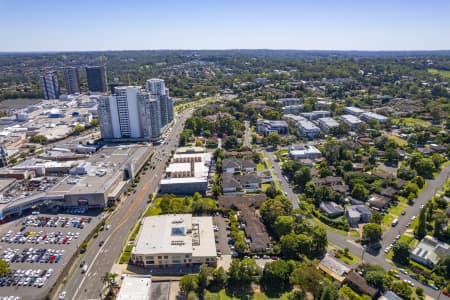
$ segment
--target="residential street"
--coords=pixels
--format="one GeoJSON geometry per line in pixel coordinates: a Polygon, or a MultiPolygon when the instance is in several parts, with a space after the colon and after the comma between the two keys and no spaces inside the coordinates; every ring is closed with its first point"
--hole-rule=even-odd
{"type": "MultiPolygon", "coordinates": [[[[355,242],[356,238],[348,236],[344,236],[329,230],[327,232],[328,241],[343,249],[348,248],[351,253],[363,259],[365,262],[382,265],[386,271],[395,268],[385,258],[383,250],[387,245],[389,245],[397,234],[403,234],[406,229],[406,225],[412,216],[417,216],[420,211],[420,205],[424,204],[432,198],[435,194],[445,183],[449,179],[450,171],[450,165],[448,165],[432,180],[427,180],[428,184],[416,200],[413,206],[408,207],[406,214],[399,219],[399,224],[395,227],[390,229],[384,234],[382,242],[382,247],[378,253],[369,253],[359,244],[355,242]]],[[[279,181],[285,194],[292,202],[294,208],[298,208],[299,204],[298,199],[287,181],[282,174],[279,163],[275,161],[274,152],[266,151],[265,152],[269,159],[278,178],[273,179],[279,181]]],[[[400,273],[400,278],[412,280],[416,286],[421,286],[424,290],[426,294],[437,299],[439,292],[434,290],[410,277],[400,273]]],[[[449,298],[441,294],[440,299],[449,298]]]]}

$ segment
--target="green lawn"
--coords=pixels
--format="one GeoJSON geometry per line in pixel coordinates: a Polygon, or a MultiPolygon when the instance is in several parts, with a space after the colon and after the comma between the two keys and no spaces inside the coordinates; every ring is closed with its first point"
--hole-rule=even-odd
{"type": "Polygon", "coordinates": [[[361,260],[360,258],[356,256],[349,252],[347,256],[342,255],[338,258],[341,260],[345,263],[349,265],[351,265],[360,262],[361,260]]]}
{"type": "Polygon", "coordinates": [[[392,120],[394,124],[401,124],[407,126],[412,126],[419,125],[424,127],[428,127],[431,126],[431,123],[427,121],[415,118],[395,118],[392,120]]]}
{"type": "Polygon", "coordinates": [[[145,217],[151,216],[155,216],[161,214],[162,211],[161,208],[157,207],[149,207],[146,212],[145,215],[145,217]]]}
{"type": "Polygon", "coordinates": [[[261,186],[261,191],[264,192],[268,189],[266,188],[268,188],[272,185],[269,183],[263,183],[261,186]]]}
{"type": "Polygon", "coordinates": [[[428,69],[427,71],[432,74],[436,75],[440,75],[441,79],[446,80],[450,80],[450,71],[442,70],[432,69],[428,69]]]}
{"type": "Polygon", "coordinates": [[[348,232],[334,228],[334,227],[329,226],[321,221],[317,217],[313,217],[312,220],[318,225],[324,226],[326,229],[327,230],[332,231],[336,233],[344,236],[348,236],[348,232]]]}
{"type": "Polygon", "coordinates": [[[259,171],[264,170],[266,168],[264,163],[259,163],[256,165],[256,169],[259,171]]]}
{"type": "Polygon", "coordinates": [[[398,216],[400,216],[402,211],[404,211],[408,206],[407,204],[400,202],[399,202],[397,206],[391,206],[388,210],[389,213],[398,216]]]}
{"type": "Polygon", "coordinates": [[[383,219],[383,225],[388,228],[392,226],[392,222],[395,218],[394,216],[387,214],[386,214],[383,219]]]}
{"type": "Polygon", "coordinates": [[[127,245],[123,251],[120,257],[119,262],[121,264],[127,264],[129,261],[131,257],[131,253],[133,246],[131,245],[127,245]]]}
{"type": "Polygon", "coordinates": [[[397,143],[400,147],[404,147],[408,145],[408,142],[406,140],[399,137],[395,135],[391,134],[385,134],[385,135],[387,138],[392,140],[397,143]]]}

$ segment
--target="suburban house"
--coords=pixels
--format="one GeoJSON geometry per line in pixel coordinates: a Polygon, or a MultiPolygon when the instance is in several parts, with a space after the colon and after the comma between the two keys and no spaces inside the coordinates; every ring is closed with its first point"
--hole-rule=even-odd
{"type": "Polygon", "coordinates": [[[349,223],[352,227],[357,227],[359,223],[367,223],[369,222],[372,215],[370,209],[363,205],[351,205],[353,206],[348,206],[346,209],[346,216],[349,223]]]}
{"type": "Polygon", "coordinates": [[[241,185],[247,192],[252,192],[259,191],[261,187],[261,181],[259,177],[254,173],[248,173],[250,174],[238,175],[234,175],[237,180],[241,185]]]}
{"type": "Polygon", "coordinates": [[[360,275],[353,270],[351,270],[346,277],[344,281],[344,283],[348,284],[348,286],[354,290],[359,293],[363,293],[368,295],[373,299],[377,297],[379,293],[379,290],[369,285],[365,279],[360,275]]]}
{"type": "Polygon", "coordinates": [[[386,291],[382,296],[377,299],[380,300],[403,300],[403,298],[402,298],[395,293],[391,291],[386,291]]]}
{"type": "Polygon", "coordinates": [[[349,189],[348,185],[345,183],[342,177],[334,176],[327,176],[323,178],[314,178],[313,181],[316,186],[323,186],[325,185],[331,187],[332,190],[336,192],[344,194],[348,193],[349,189]]]}
{"type": "Polygon", "coordinates": [[[256,165],[252,160],[246,159],[228,158],[226,158],[222,160],[222,165],[223,173],[238,173],[242,171],[243,172],[252,172],[256,171],[256,165]]]}
{"type": "Polygon", "coordinates": [[[397,189],[396,189],[392,187],[388,187],[384,188],[384,189],[380,191],[380,195],[391,198],[394,197],[397,192],[397,189]]]}
{"type": "Polygon", "coordinates": [[[441,258],[445,256],[450,255],[450,246],[447,244],[439,241],[435,238],[427,235],[422,240],[411,252],[411,259],[428,267],[432,268],[438,263],[441,258]]]}
{"type": "Polygon", "coordinates": [[[232,173],[225,173],[222,175],[221,182],[222,190],[224,194],[231,193],[241,192],[242,186],[234,176],[232,173]]]}
{"type": "Polygon", "coordinates": [[[375,208],[381,210],[388,208],[390,204],[390,198],[377,194],[371,194],[369,197],[368,202],[370,206],[375,208]]]}
{"type": "Polygon", "coordinates": [[[250,192],[256,192],[260,190],[261,186],[261,179],[254,173],[243,174],[243,175],[228,173],[224,173],[222,176],[222,182],[221,182],[223,193],[250,192]]]}
{"type": "Polygon", "coordinates": [[[340,205],[339,205],[332,201],[325,201],[321,202],[319,207],[321,211],[329,217],[331,218],[335,218],[344,214],[344,208],[340,205]]]}
{"type": "Polygon", "coordinates": [[[318,265],[319,269],[339,282],[343,282],[345,280],[345,276],[347,275],[350,270],[350,268],[333,257],[327,253],[323,259],[322,259],[318,265]]]}

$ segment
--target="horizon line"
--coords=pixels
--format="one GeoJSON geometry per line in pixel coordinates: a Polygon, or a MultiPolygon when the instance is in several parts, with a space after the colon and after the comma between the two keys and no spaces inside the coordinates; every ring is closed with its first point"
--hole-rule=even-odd
{"type": "Polygon", "coordinates": [[[33,53],[58,53],[91,52],[105,52],[150,51],[287,51],[310,52],[450,52],[450,49],[391,49],[393,50],[381,49],[362,50],[354,49],[304,49],[286,48],[217,48],[205,49],[183,48],[172,49],[168,48],[161,48],[159,49],[110,49],[72,50],[25,50],[1,51],[0,49],[0,54],[13,54],[18,53],[22,54],[33,53]]]}

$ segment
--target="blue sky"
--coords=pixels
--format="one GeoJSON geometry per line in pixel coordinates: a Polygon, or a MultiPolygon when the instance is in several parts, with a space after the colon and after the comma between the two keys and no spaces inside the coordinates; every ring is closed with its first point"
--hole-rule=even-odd
{"type": "Polygon", "coordinates": [[[308,0],[279,0],[275,1],[233,0],[132,0],[124,1],[108,0],[0,0],[0,51],[49,51],[72,50],[121,50],[144,49],[273,49],[368,50],[435,50],[450,49],[450,0],[444,0],[308,0]]]}

